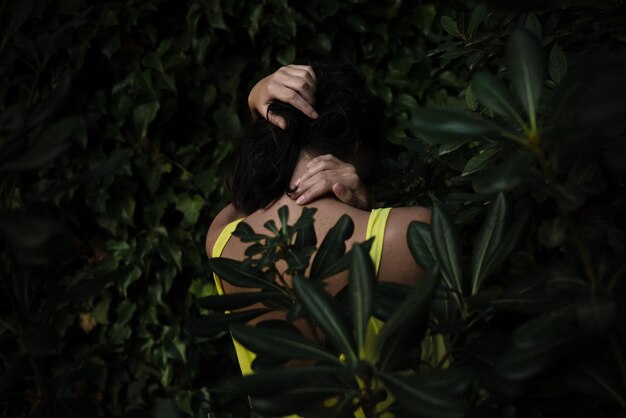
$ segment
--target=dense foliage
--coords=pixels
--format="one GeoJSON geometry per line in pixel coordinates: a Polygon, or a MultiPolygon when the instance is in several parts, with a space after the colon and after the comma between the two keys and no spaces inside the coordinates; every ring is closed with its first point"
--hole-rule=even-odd
{"type": "MultiPolygon", "coordinates": [[[[354,374],[376,371],[403,407],[431,416],[617,416],[625,408],[625,285],[624,180],[626,161],[624,17],[619,2],[547,3],[533,9],[495,9],[489,4],[337,1],[291,2],[276,0],[245,2],[216,0],[100,2],[73,0],[0,2],[0,370],[0,415],[5,416],[246,416],[246,400],[212,391],[220,378],[237,375],[229,336],[191,336],[207,307],[197,309],[194,300],[214,293],[202,243],[210,220],[224,202],[223,166],[247,117],[246,96],[252,83],[278,66],[298,59],[331,58],[356,64],[388,105],[390,141],[400,146],[374,196],[384,204],[427,204],[435,207],[432,227],[415,223],[407,236],[417,258],[425,267],[438,269],[424,285],[438,283],[428,319],[412,334],[397,326],[396,335],[443,335],[447,353],[429,379],[417,353],[388,370],[375,363],[353,370],[342,382],[349,385],[354,374]]],[[[349,256],[354,269],[368,269],[359,249],[349,256]]],[[[291,297],[309,301],[317,290],[304,287],[291,297]]],[[[358,344],[333,346],[339,353],[360,352],[358,344]]],[[[396,313],[397,317],[420,305],[407,300],[396,313]]],[[[261,407],[272,407],[277,401],[266,391],[261,407]]],[[[337,372],[320,369],[319,379],[335,378],[337,372]]],[[[360,310],[360,324],[369,311],[360,310]]],[[[423,319],[417,310],[409,318],[423,319]]]]}

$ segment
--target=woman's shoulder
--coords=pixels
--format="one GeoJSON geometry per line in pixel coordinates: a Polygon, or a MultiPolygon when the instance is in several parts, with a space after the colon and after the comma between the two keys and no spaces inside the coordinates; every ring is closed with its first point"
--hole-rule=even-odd
{"type": "Polygon", "coordinates": [[[430,223],[431,215],[431,210],[424,207],[400,207],[390,210],[385,229],[383,248],[379,273],[379,279],[383,281],[389,281],[406,285],[415,285],[423,273],[422,268],[417,264],[412,255],[407,242],[407,231],[410,224],[414,221],[430,223]]]}
{"type": "Polygon", "coordinates": [[[222,209],[213,220],[208,230],[205,245],[205,249],[208,256],[210,259],[212,256],[212,250],[218,238],[226,226],[233,221],[246,217],[246,214],[240,211],[231,203],[222,209]]]}
{"type": "Polygon", "coordinates": [[[388,238],[400,233],[406,238],[406,230],[411,222],[416,221],[427,223],[430,223],[432,211],[428,208],[419,206],[413,207],[397,207],[390,210],[386,228],[388,238]]]}

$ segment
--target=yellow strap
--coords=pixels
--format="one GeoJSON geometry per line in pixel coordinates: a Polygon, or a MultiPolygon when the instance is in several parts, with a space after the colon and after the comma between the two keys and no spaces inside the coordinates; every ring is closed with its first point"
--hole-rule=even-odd
{"type": "MultiPolygon", "coordinates": [[[[212,258],[220,257],[223,251],[233,232],[237,226],[245,218],[242,218],[229,223],[226,225],[217,238],[212,250],[212,258]]],[[[219,295],[224,295],[223,287],[219,278],[216,274],[213,275],[217,290],[219,295]]]]}
{"type": "MultiPolygon", "coordinates": [[[[238,225],[245,218],[241,218],[226,225],[219,235],[212,250],[212,257],[220,257],[232,234],[238,225]]],[[[243,375],[252,374],[251,365],[255,357],[255,354],[244,347],[236,340],[233,337],[233,341],[240,367],[243,375]]],[[[223,296],[224,292],[220,279],[215,273],[213,276],[218,294],[223,296]]]]}
{"type": "Polygon", "coordinates": [[[366,240],[372,237],[375,237],[370,250],[370,256],[374,264],[376,273],[378,273],[382,254],[384,240],[384,236],[386,224],[391,208],[372,209],[368,222],[366,233],[366,240]]]}

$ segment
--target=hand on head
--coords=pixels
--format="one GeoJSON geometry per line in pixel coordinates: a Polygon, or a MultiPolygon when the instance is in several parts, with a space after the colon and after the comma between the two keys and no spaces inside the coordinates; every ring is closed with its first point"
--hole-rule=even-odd
{"type": "Polygon", "coordinates": [[[299,110],[312,119],[318,118],[318,115],[313,106],[315,102],[316,82],[315,74],[311,66],[295,65],[289,65],[280,68],[275,72],[261,80],[252,88],[248,98],[248,103],[250,110],[255,118],[259,115],[267,119],[273,124],[283,129],[286,129],[286,121],[281,117],[268,112],[268,107],[272,101],[277,100],[287,103],[299,110]]]}
{"type": "MultiPolygon", "coordinates": [[[[254,118],[261,116],[282,129],[286,128],[285,118],[267,111],[273,101],[278,100],[289,104],[314,120],[320,117],[313,107],[315,103],[316,95],[317,78],[312,67],[303,65],[287,65],[257,82],[250,92],[248,99],[248,104],[254,118]]],[[[331,193],[344,203],[357,208],[367,210],[371,209],[371,202],[366,189],[354,166],[339,159],[329,154],[315,157],[308,165],[308,170],[300,179],[295,192],[288,194],[301,205],[305,205],[324,195],[331,193]]]]}

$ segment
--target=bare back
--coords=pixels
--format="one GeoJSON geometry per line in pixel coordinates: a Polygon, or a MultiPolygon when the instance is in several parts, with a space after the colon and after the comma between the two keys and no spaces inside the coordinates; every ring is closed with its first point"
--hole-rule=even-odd
{"type": "MultiPolygon", "coordinates": [[[[430,222],[430,210],[420,207],[392,208],[386,224],[383,248],[378,276],[379,280],[409,285],[414,285],[421,276],[422,271],[413,258],[407,245],[406,234],[409,223],[415,220],[425,222],[430,222]]],[[[307,206],[318,209],[315,215],[315,228],[319,244],[343,214],[350,215],[354,223],[354,233],[346,243],[348,250],[356,243],[364,241],[370,212],[348,206],[334,198],[326,197],[315,201],[307,206]]],[[[289,208],[290,224],[296,221],[304,208],[285,196],[266,209],[259,210],[245,217],[245,221],[256,231],[264,231],[263,224],[272,219],[278,223],[278,209],[285,205],[289,208]]],[[[230,204],[215,219],[208,232],[206,246],[208,256],[212,258],[212,250],[217,238],[227,224],[245,215],[236,212],[230,204]]],[[[220,256],[240,260],[245,258],[244,253],[249,243],[242,243],[237,237],[231,237],[220,256]]],[[[335,295],[347,282],[347,271],[328,280],[328,290],[335,295]]],[[[223,282],[225,294],[243,290],[223,282]]]]}

